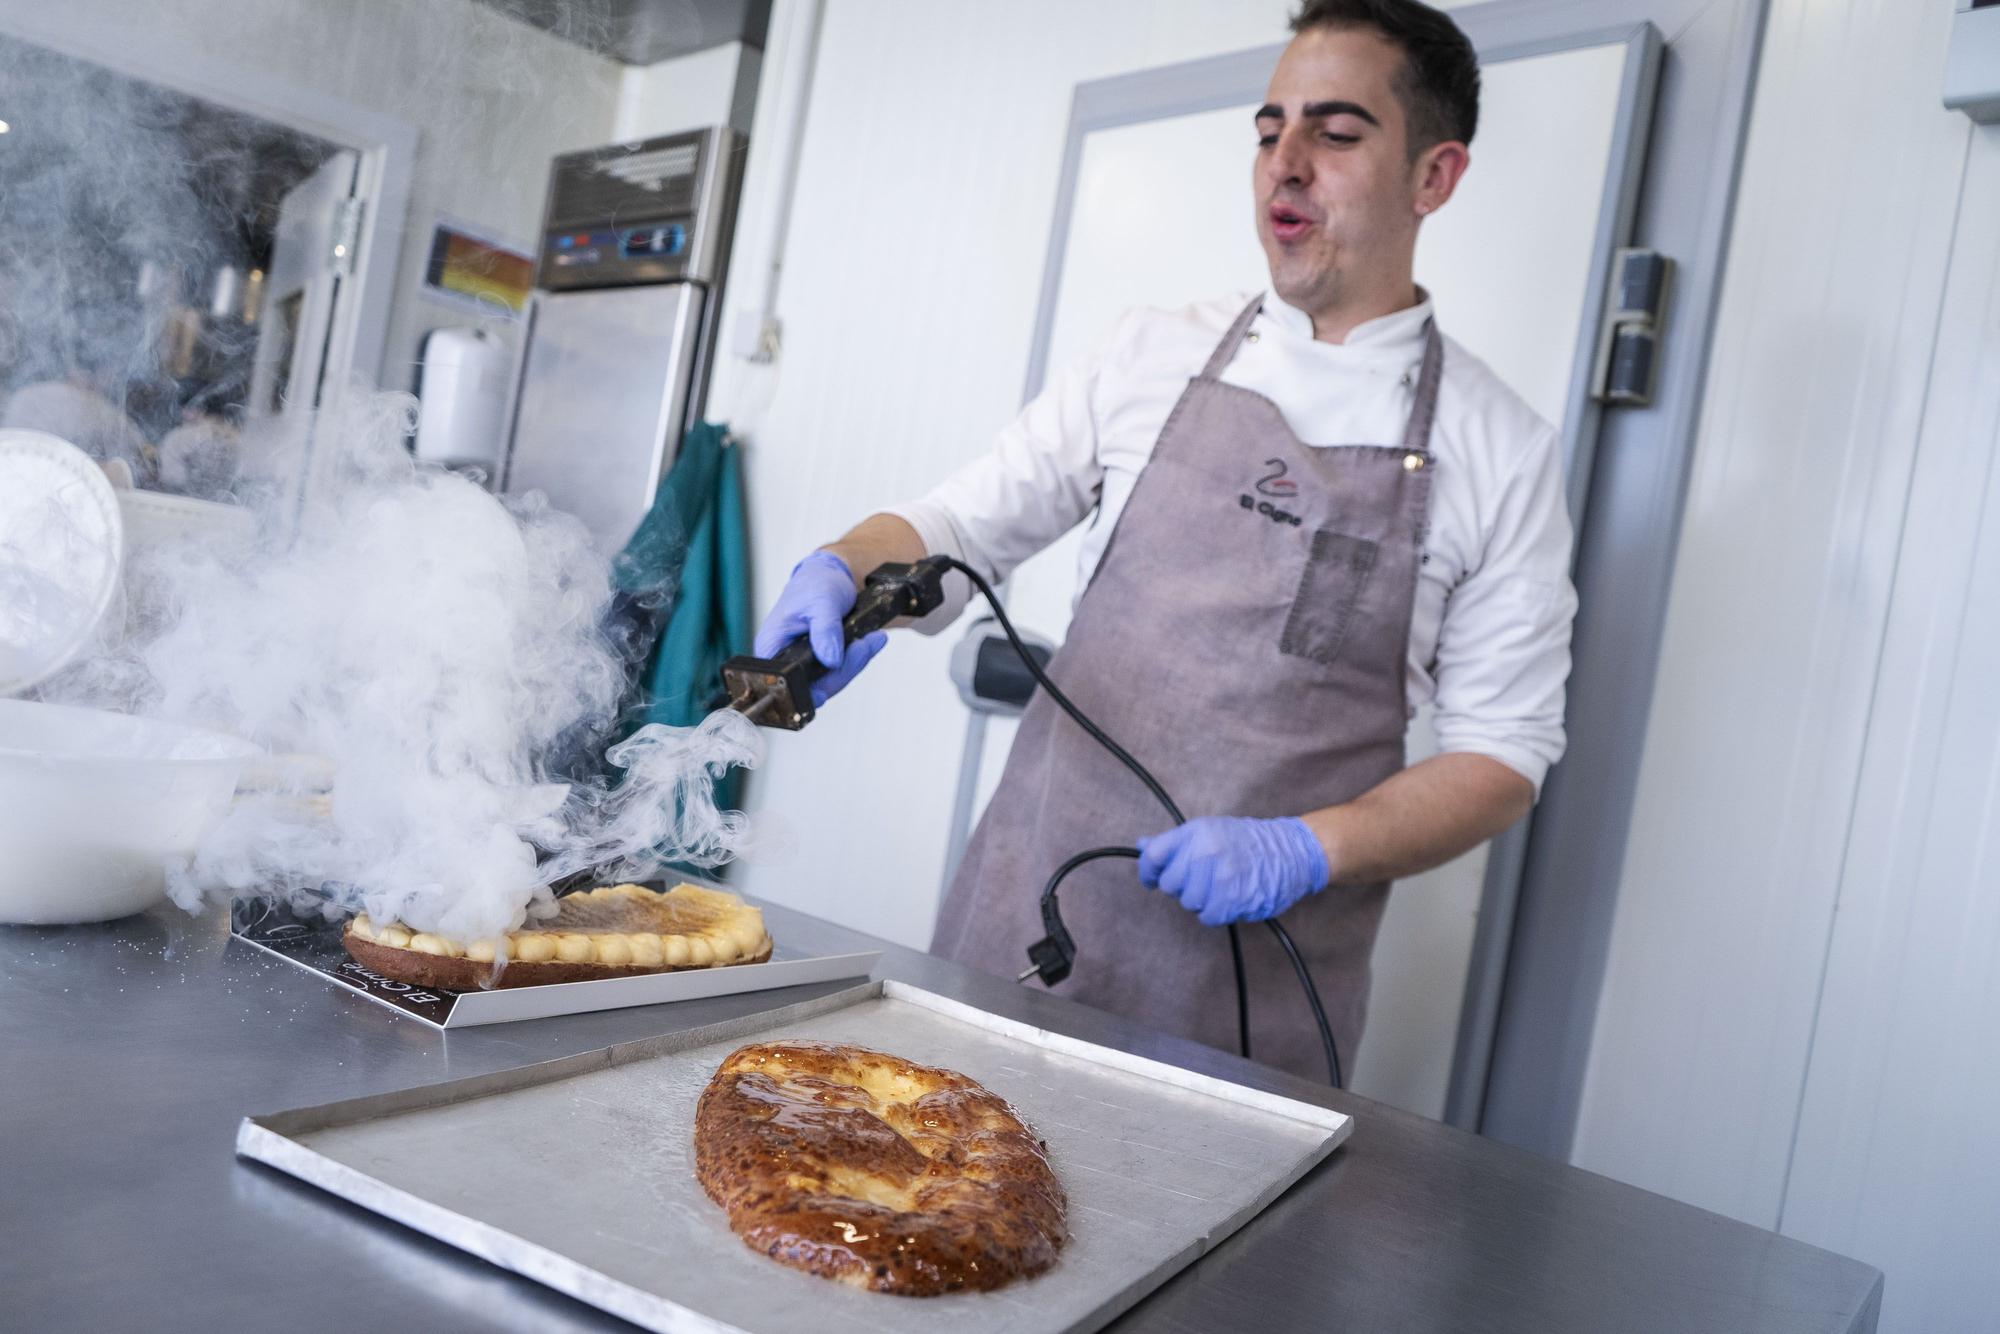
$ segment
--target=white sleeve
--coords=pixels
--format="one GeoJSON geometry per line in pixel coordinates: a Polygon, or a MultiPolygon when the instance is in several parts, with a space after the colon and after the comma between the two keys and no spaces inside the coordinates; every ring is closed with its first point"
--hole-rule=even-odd
{"type": "Polygon", "coordinates": [[[1437,650],[1435,728],[1441,752],[1478,752],[1500,761],[1529,779],[1539,795],[1544,776],[1565,750],[1564,714],[1566,681],[1570,668],[1570,632],[1577,601],[1569,576],[1572,536],[1562,481],[1560,438],[1546,427],[1542,436],[1501,490],[1481,560],[1448,596],[1437,650]]]}
{"type": "MultiPolygon", "coordinates": [[[[1014,568],[1079,523],[1097,505],[1103,478],[1094,403],[1104,356],[1101,352],[1061,370],[999,435],[992,450],[964,466],[920,499],[885,510],[911,524],[929,554],[948,554],[966,562],[990,581],[1004,579],[1014,568]]],[[[936,634],[955,620],[973,594],[969,581],[955,574],[946,579],[946,604],[913,624],[921,633],[936,634]]]]}

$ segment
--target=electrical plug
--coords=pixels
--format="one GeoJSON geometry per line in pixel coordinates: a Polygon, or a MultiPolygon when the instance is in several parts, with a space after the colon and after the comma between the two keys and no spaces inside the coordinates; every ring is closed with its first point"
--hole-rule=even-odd
{"type": "Polygon", "coordinates": [[[1076,947],[1061,918],[1056,898],[1052,890],[1044,894],[1041,905],[1044,924],[1048,934],[1030,946],[1027,951],[1031,966],[1018,975],[1017,982],[1024,983],[1032,977],[1039,976],[1046,987],[1053,987],[1065,980],[1071,971],[1076,955],[1076,947]]]}

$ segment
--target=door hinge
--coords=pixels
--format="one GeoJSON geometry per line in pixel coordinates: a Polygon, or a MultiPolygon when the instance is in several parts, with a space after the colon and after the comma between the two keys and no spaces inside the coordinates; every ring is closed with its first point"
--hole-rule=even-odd
{"type": "Polygon", "coordinates": [[[1655,251],[1629,248],[1617,250],[1607,293],[1592,382],[1592,397],[1602,405],[1639,407],[1651,404],[1658,378],[1658,355],[1673,260],[1655,251]]]}
{"type": "Polygon", "coordinates": [[[359,197],[350,196],[337,202],[334,207],[331,230],[332,240],[327,266],[337,275],[348,276],[354,272],[356,254],[360,241],[365,202],[359,197]]]}

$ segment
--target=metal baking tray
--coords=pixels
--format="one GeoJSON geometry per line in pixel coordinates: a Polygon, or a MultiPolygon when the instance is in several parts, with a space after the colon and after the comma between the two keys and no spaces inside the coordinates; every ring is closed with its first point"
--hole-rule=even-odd
{"type": "Polygon", "coordinates": [[[589,1304],[655,1331],[808,1331],[812,1334],[1096,1330],[1228,1236],[1339,1145],[1353,1129],[1350,1116],[1037,1029],[894,981],[879,981],[761,1014],[498,1073],[244,1120],[236,1151],[589,1304]],[[1051,1271],[995,1291],[913,1299],[861,1291],[787,1268],[742,1245],[694,1178],[692,1130],[696,1101],[720,1061],[740,1044],[783,1037],[857,1043],[966,1073],[1009,1101],[1044,1140],[1069,1198],[1070,1242],[1051,1271]]]}
{"type": "Polygon", "coordinates": [[[428,989],[382,977],[349,958],[340,942],[341,923],[298,916],[273,903],[238,906],[232,925],[233,937],[422,1023],[448,1030],[472,1026],[734,994],[870,976],[880,951],[847,952],[834,944],[836,930],[807,917],[789,918],[783,932],[774,932],[773,956],[764,963],[678,970],[643,976],[465,992],[442,988],[428,989]]]}

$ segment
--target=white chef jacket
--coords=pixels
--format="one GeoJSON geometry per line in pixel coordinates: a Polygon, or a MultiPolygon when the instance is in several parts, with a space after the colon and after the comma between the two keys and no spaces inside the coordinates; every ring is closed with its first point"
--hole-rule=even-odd
{"type": "MultiPolygon", "coordinates": [[[[1407,658],[1409,706],[1432,701],[1440,751],[1487,754],[1540,785],[1565,746],[1563,715],[1575,594],[1569,576],[1572,535],[1564,498],[1560,436],[1480,361],[1447,336],[1431,450],[1436,468],[1407,658]]],[[[1059,373],[1001,434],[993,451],[967,465],[921,499],[888,511],[910,523],[931,553],[950,553],[996,580],[1080,522],[1090,520],[1077,561],[1080,598],[1173,406],[1253,294],[1245,292],[1169,311],[1143,308],[1128,313],[1102,350],[1059,373]]],[[[1314,445],[1400,444],[1410,414],[1431,301],[1358,325],[1341,345],[1316,341],[1309,316],[1266,291],[1262,311],[1220,378],[1273,400],[1296,436],[1314,445]]],[[[940,630],[962,609],[966,580],[953,579],[960,596],[917,628],[940,630]]]]}

